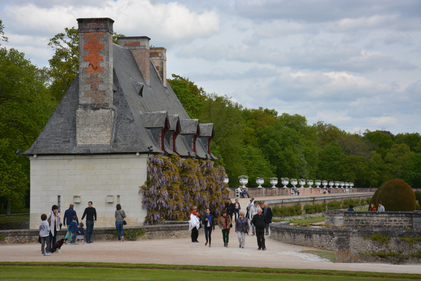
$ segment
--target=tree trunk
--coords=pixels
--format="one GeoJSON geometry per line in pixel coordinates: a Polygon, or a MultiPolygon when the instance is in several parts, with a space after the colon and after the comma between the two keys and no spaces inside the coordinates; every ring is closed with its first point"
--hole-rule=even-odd
{"type": "Polygon", "coordinates": [[[8,200],[7,203],[7,207],[6,216],[10,216],[11,214],[11,200],[8,200]]]}

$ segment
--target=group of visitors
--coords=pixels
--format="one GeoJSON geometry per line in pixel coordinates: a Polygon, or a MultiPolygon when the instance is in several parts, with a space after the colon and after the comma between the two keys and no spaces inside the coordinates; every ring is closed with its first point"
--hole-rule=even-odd
{"type": "MultiPolygon", "coordinates": [[[[42,256],[50,256],[51,250],[57,242],[57,230],[62,228],[62,226],[67,226],[67,231],[63,240],[66,244],[70,239],[70,245],[75,245],[80,242],[84,244],[85,238],[85,233],[83,221],[86,216],[86,243],[92,243],[92,236],[94,224],[97,220],[97,214],[96,210],[93,206],[93,202],[89,200],[88,206],[84,211],[80,223],[77,214],[74,208],[74,204],[70,204],[68,209],[65,212],[63,218],[63,223],[61,223],[60,213],[58,211],[58,205],[52,205],[52,211],[49,217],[45,214],[41,214],[41,222],[39,225],[39,232],[42,256]]],[[[115,223],[117,231],[118,242],[124,241],[123,230],[123,224],[125,224],[125,219],[126,215],[120,204],[117,204],[115,214],[115,223]]],[[[59,248],[57,252],[60,252],[59,248]]]]}
{"type": "Polygon", "coordinates": [[[373,203],[371,203],[370,207],[370,211],[385,212],[385,207],[383,206],[381,201],[378,202],[378,207],[376,211],[375,204],[373,203]]]}
{"type": "MultiPolygon", "coordinates": [[[[236,199],[234,204],[228,199],[225,204],[222,212],[218,219],[218,225],[222,232],[224,247],[228,247],[230,230],[234,227],[235,231],[238,236],[239,248],[245,248],[245,235],[249,235],[251,225],[252,230],[252,236],[256,235],[257,238],[258,250],[266,250],[265,239],[265,234],[269,235],[269,225],[272,219],[272,211],[266,202],[262,210],[261,206],[252,197],[247,205],[247,214],[242,210],[238,199],[236,199]]],[[[202,224],[203,224],[205,231],[205,246],[209,245],[211,248],[211,234],[214,229],[215,231],[215,220],[211,213],[211,209],[206,209],[206,213],[201,219],[197,211],[197,207],[194,207],[190,215],[189,228],[191,232],[191,239],[193,243],[198,243],[198,231],[202,224]]]]}

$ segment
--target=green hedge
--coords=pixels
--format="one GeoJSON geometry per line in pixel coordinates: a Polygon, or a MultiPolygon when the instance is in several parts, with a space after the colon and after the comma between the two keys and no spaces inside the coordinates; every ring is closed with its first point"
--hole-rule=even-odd
{"type": "Polygon", "coordinates": [[[289,207],[282,207],[276,206],[272,208],[273,215],[279,217],[292,216],[297,215],[301,215],[302,213],[301,205],[300,204],[296,204],[296,205],[289,207]]]}
{"type": "Polygon", "coordinates": [[[354,207],[362,205],[360,201],[360,199],[345,199],[343,202],[342,207],[343,209],[347,208],[351,205],[355,206],[354,207]]]}
{"type": "Polygon", "coordinates": [[[320,213],[326,210],[326,204],[322,203],[324,204],[307,205],[304,206],[305,213],[307,214],[320,213]]]}
{"type": "Polygon", "coordinates": [[[328,205],[328,209],[331,210],[341,209],[342,207],[342,202],[338,201],[334,201],[330,202],[326,205],[328,205]]]}

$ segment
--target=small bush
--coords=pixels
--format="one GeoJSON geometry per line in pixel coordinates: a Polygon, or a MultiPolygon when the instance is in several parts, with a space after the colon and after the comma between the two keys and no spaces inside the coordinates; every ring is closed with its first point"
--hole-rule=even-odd
{"type": "Polygon", "coordinates": [[[296,205],[289,207],[283,207],[275,206],[272,210],[274,216],[283,217],[288,216],[301,215],[302,213],[301,206],[300,204],[296,204],[296,205]]]}
{"type": "MultiPolygon", "coordinates": [[[[124,229],[123,232],[123,236],[128,240],[133,241],[137,240],[137,238],[145,234],[145,231],[142,229],[134,230],[136,229],[124,229]]],[[[114,231],[113,233],[116,238],[117,236],[117,231],[114,231]]]]}
{"type": "Polygon", "coordinates": [[[304,208],[306,214],[320,213],[324,211],[325,211],[326,205],[324,204],[316,204],[314,205],[305,205],[304,208]]]}
{"type": "Polygon", "coordinates": [[[341,209],[341,207],[342,203],[339,201],[334,201],[330,202],[326,205],[328,205],[328,209],[331,210],[341,209]]]}

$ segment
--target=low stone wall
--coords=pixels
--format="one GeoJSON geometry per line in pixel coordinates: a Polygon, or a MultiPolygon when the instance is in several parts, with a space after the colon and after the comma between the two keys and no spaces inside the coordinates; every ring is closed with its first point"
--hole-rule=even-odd
{"type": "Polygon", "coordinates": [[[15,222],[1,223],[0,226],[0,230],[20,229],[29,229],[29,221],[25,222],[15,222]]]}
{"type": "Polygon", "coordinates": [[[421,232],[417,230],[376,228],[370,229],[355,229],[347,227],[339,228],[322,228],[291,226],[285,222],[283,223],[271,223],[271,238],[287,243],[332,251],[336,252],[337,261],[342,262],[375,262],[399,264],[408,263],[421,263],[421,232]]]}
{"type": "MultiPolygon", "coordinates": [[[[150,225],[139,227],[124,227],[124,231],[137,232],[142,229],[145,233],[138,237],[137,240],[150,239],[158,239],[177,238],[190,237],[188,222],[181,222],[179,223],[171,223],[159,225],[150,225]]],[[[27,230],[0,230],[0,244],[30,243],[37,243],[38,239],[39,231],[26,229],[27,230]]],[[[114,228],[104,228],[94,227],[92,238],[92,240],[117,240],[116,229],[114,228]]],[[[57,238],[60,239],[65,237],[66,231],[64,228],[58,231],[57,238]]]]}
{"type": "Polygon", "coordinates": [[[407,212],[350,212],[334,210],[325,212],[326,223],[336,226],[343,226],[354,228],[392,228],[421,230],[421,211],[407,212]]]}

